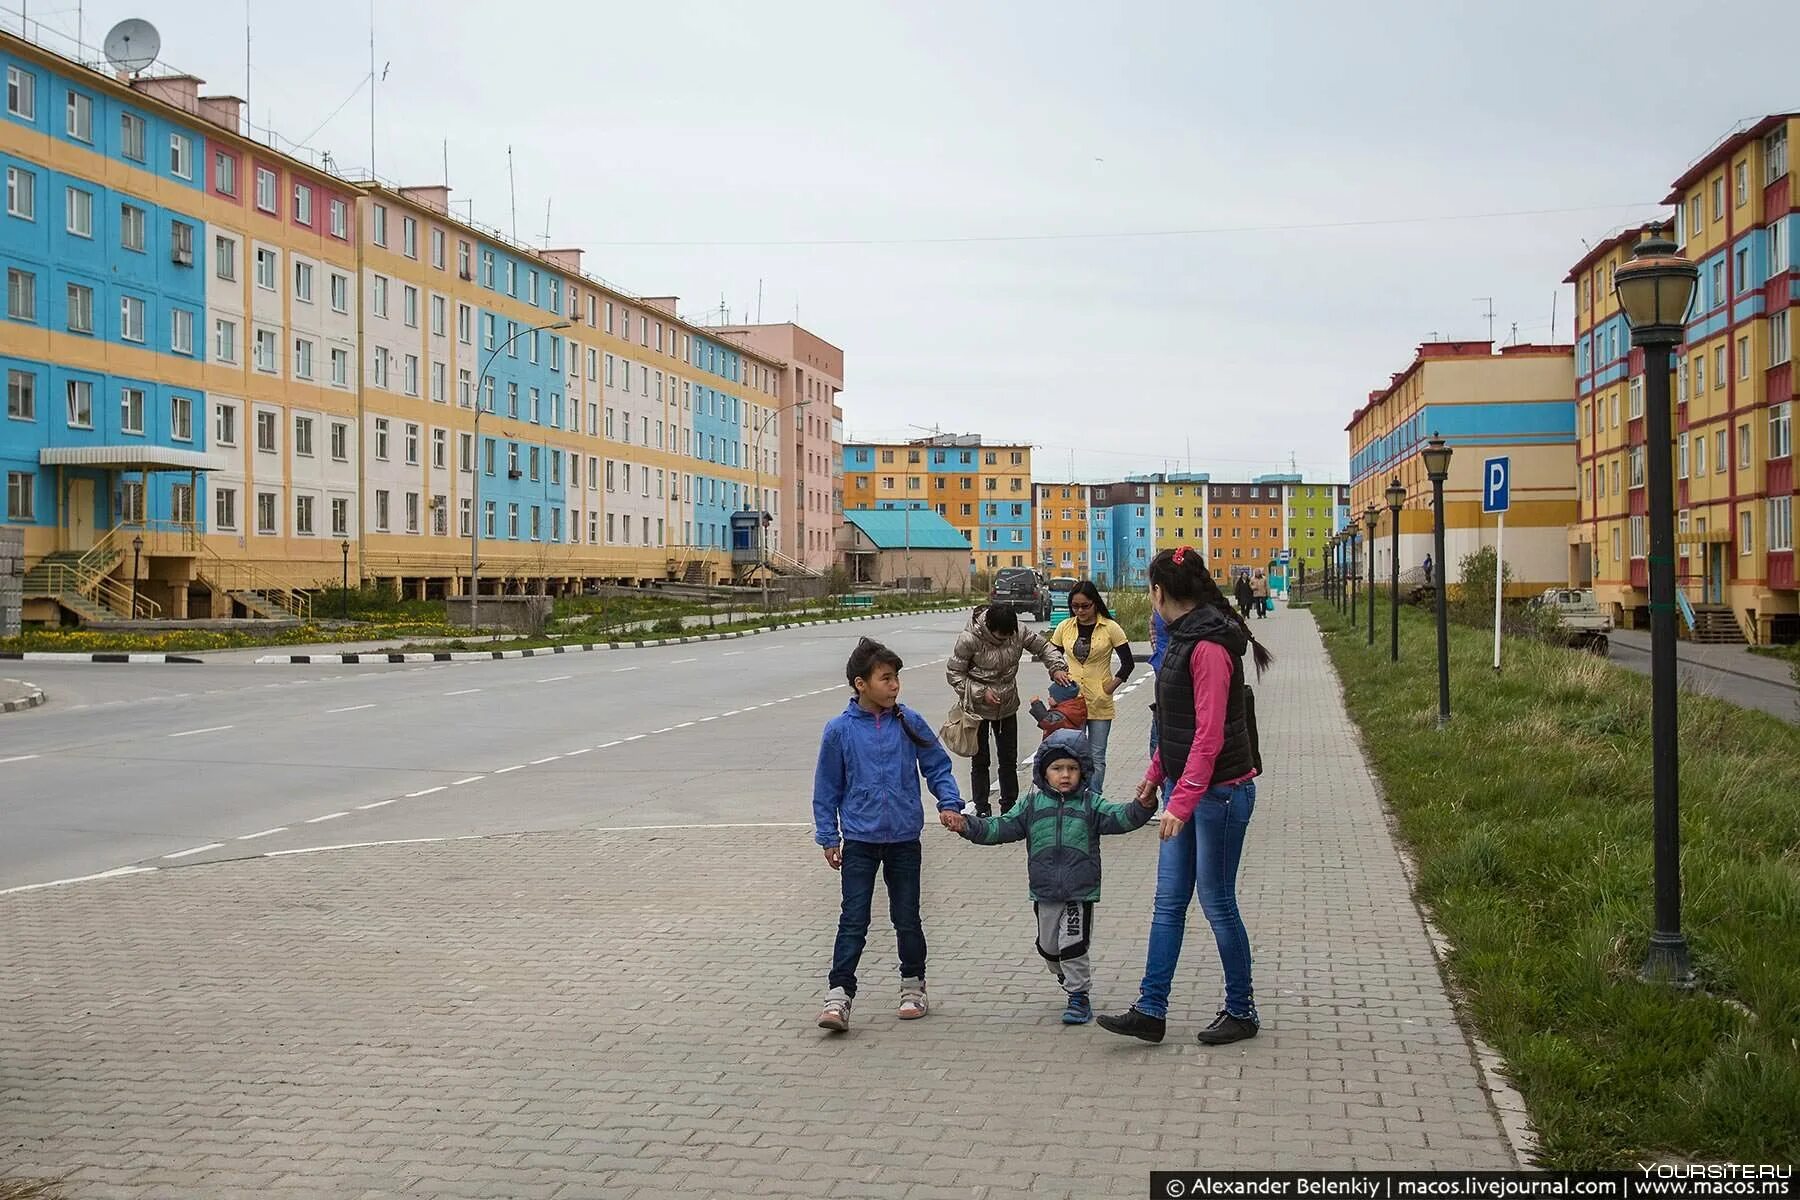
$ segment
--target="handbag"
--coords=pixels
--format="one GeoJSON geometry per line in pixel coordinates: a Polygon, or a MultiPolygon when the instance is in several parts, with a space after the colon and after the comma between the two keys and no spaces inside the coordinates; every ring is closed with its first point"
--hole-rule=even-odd
{"type": "Polygon", "coordinates": [[[960,757],[973,758],[979,751],[981,718],[973,713],[964,694],[953,701],[946,718],[938,733],[939,739],[947,751],[960,757]]]}

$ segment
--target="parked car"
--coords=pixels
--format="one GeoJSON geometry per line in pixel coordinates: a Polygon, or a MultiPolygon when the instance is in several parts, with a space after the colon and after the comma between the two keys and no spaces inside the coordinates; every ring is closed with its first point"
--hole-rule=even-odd
{"type": "Polygon", "coordinates": [[[1609,634],[1613,627],[1611,618],[1599,607],[1593,589],[1549,588],[1531,602],[1535,606],[1553,611],[1557,616],[1567,644],[1603,656],[1609,652],[1609,634]]]}
{"type": "Polygon", "coordinates": [[[1050,597],[1050,605],[1048,620],[1052,622],[1059,622],[1070,615],[1068,604],[1070,595],[1078,583],[1078,579],[1067,577],[1058,577],[1050,579],[1048,586],[1050,597]]]}
{"type": "Polygon", "coordinates": [[[1005,606],[1019,613],[1029,615],[1040,621],[1048,621],[1051,604],[1048,582],[1040,572],[1032,568],[1013,567],[1000,569],[995,576],[988,600],[989,606],[1005,606]]]}

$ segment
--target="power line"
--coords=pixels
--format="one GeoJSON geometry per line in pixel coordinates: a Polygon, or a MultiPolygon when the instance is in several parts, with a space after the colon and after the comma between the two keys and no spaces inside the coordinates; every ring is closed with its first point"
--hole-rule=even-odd
{"type": "Polygon", "coordinates": [[[1161,230],[995,235],[972,235],[896,238],[655,240],[631,241],[576,239],[592,247],[805,247],[828,246],[892,246],[1182,238],[1237,234],[1297,232],[1430,224],[1664,207],[1651,201],[1605,205],[1341,221],[1206,227],[1161,230]]]}

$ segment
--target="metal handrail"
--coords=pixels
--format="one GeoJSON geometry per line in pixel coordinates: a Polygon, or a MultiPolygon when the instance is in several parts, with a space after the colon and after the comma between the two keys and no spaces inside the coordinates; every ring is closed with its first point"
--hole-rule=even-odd
{"type": "Polygon", "coordinates": [[[138,594],[133,608],[133,590],[107,574],[90,571],[69,564],[45,562],[38,565],[32,573],[41,572],[51,593],[76,595],[93,602],[117,615],[123,615],[128,618],[159,619],[162,606],[148,596],[138,594]]]}
{"type": "Polygon", "coordinates": [[[249,563],[226,560],[202,539],[195,537],[191,548],[198,549],[208,561],[202,572],[214,586],[226,592],[239,591],[261,596],[290,615],[303,621],[311,619],[311,597],[309,593],[281,585],[249,563]]]}

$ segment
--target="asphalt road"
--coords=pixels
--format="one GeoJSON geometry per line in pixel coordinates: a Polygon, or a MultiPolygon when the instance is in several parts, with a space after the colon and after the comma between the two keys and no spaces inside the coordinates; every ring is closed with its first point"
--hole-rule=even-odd
{"type": "Polygon", "coordinates": [[[936,723],[950,698],[941,667],[965,618],[951,612],[788,631],[735,641],[508,661],[422,666],[86,665],[32,664],[35,681],[53,697],[46,707],[0,720],[0,890],[86,876],[139,864],[164,868],[323,846],[576,828],[809,821],[811,780],[819,730],[848,700],[842,665],[859,637],[886,640],[907,662],[902,695],[936,723]]]}
{"type": "MultiPolygon", "coordinates": [[[[1772,659],[1756,659],[1737,651],[1716,656],[1723,665],[1717,669],[1696,656],[1714,648],[1696,648],[1685,642],[1678,646],[1678,675],[1682,689],[1693,694],[1713,696],[1745,708],[1756,709],[1792,723],[1800,723],[1800,690],[1786,681],[1787,666],[1772,659]]],[[[1615,633],[1610,642],[1609,658],[1616,664],[1643,674],[1650,674],[1651,662],[1647,636],[1615,633]]]]}

